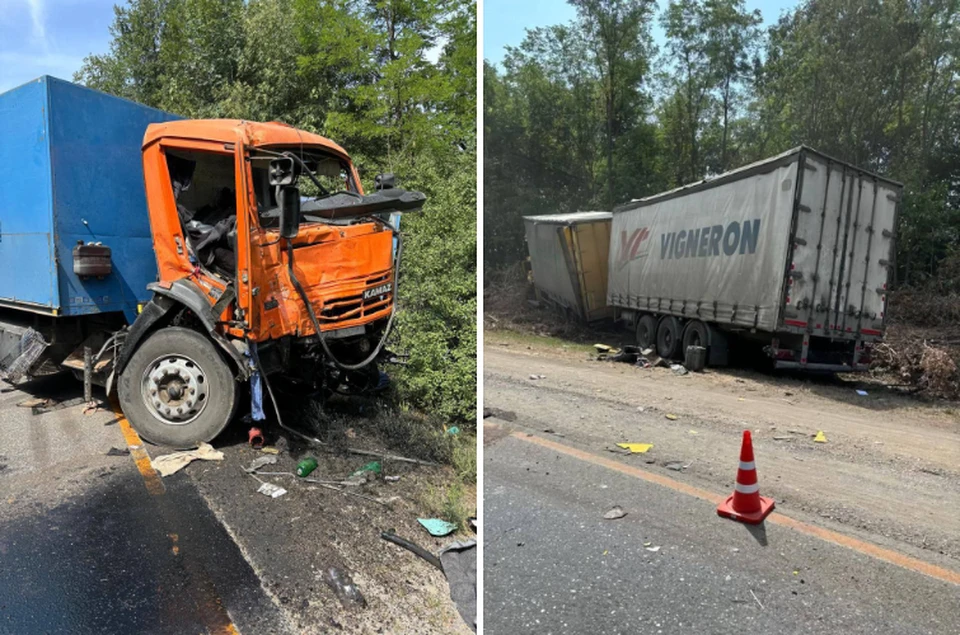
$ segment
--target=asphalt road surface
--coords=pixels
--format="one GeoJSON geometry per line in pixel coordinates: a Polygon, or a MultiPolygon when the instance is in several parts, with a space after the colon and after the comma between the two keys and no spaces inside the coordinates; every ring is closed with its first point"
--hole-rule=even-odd
{"type": "MultiPolygon", "coordinates": [[[[526,433],[497,439],[485,447],[484,466],[484,632],[491,635],[586,633],[938,633],[960,633],[960,587],[768,521],[757,529],[717,517],[713,503],[531,442],[526,433]],[[619,520],[605,520],[602,515],[617,504],[628,514],[619,520]]],[[[496,436],[498,431],[485,428],[485,436],[496,436]]]]}
{"type": "MultiPolygon", "coordinates": [[[[400,477],[396,482],[375,481],[345,494],[299,480],[291,474],[299,458],[314,454],[321,464],[311,477],[337,482],[372,460],[369,456],[323,453],[288,443],[267,471],[282,473],[259,477],[289,490],[276,500],[256,492],[260,483],[241,469],[264,454],[247,446],[245,426],[236,421],[213,443],[226,457],[221,461],[196,461],[172,476],[159,478],[149,460],[170,450],[142,443],[126,422],[109,408],[90,411],[77,402],[82,387],[70,376],[58,376],[14,389],[0,382],[0,634],[51,633],[269,635],[291,633],[413,633],[429,635],[467,634],[471,632],[458,614],[443,574],[411,553],[380,538],[381,531],[392,530],[435,553],[457,537],[431,538],[415,521],[423,515],[421,500],[449,478],[449,469],[383,461],[384,473],[400,477]],[[65,405],[38,415],[25,405],[43,397],[65,405]]],[[[341,424],[361,429],[359,418],[345,417],[341,424]]],[[[375,443],[356,432],[351,443],[375,443]]],[[[272,443],[280,440],[267,425],[263,428],[272,443]]]]}
{"type": "MultiPolygon", "coordinates": [[[[159,633],[290,633],[283,615],[261,586],[260,580],[186,474],[181,473],[160,481],[148,482],[130,455],[107,456],[111,448],[127,449],[120,422],[114,412],[101,410],[84,414],[82,404],[34,416],[30,409],[16,406],[33,396],[5,387],[0,399],[0,633],[159,633]]],[[[76,397],[76,385],[70,377],[34,383],[32,393],[65,399],[76,397]]]]}
{"type": "Polygon", "coordinates": [[[485,632],[495,635],[510,633],[960,633],[960,418],[946,405],[928,404],[871,386],[860,396],[851,384],[733,370],[679,376],[664,368],[649,369],[595,361],[586,347],[487,332],[484,360],[484,492],[485,632]],[[757,530],[716,516],[716,504],[733,491],[742,430],[752,429],[761,494],[777,500],[777,511],[757,530]],[[646,454],[624,454],[617,442],[653,443],[646,454]],[[620,520],[605,520],[602,515],[616,505],[628,514],[620,520]],[[816,431],[824,430],[828,443],[813,442],[816,431]]]}

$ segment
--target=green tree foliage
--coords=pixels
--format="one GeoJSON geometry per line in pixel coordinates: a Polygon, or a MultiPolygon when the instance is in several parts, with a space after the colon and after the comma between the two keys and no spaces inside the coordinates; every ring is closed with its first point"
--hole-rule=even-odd
{"type": "Polygon", "coordinates": [[[91,87],[190,117],[229,117],[263,121],[277,120],[330,137],[349,150],[369,189],[377,172],[396,172],[403,187],[425,191],[429,200],[423,212],[403,217],[404,248],[394,349],[410,353],[410,365],[398,373],[399,399],[414,407],[464,423],[474,419],[476,404],[476,3],[466,0],[132,0],[116,8],[109,54],[88,57],[74,79],[91,87]]]}
{"type": "MultiPolygon", "coordinates": [[[[742,0],[670,0],[656,18],[666,33],[663,49],[656,57],[645,37],[629,38],[627,59],[648,70],[620,86],[627,108],[615,138],[613,204],[703,178],[804,144],[905,184],[897,243],[897,274],[900,284],[919,284],[937,275],[941,264],[960,251],[960,2],[953,0],[803,0],[764,32],[759,31],[760,13],[747,11],[742,0]]],[[[524,255],[521,215],[610,206],[604,192],[610,170],[605,167],[608,84],[605,73],[585,51],[603,51],[601,34],[608,18],[591,3],[572,0],[580,16],[571,24],[529,31],[524,42],[485,76],[485,192],[495,194],[484,199],[485,263],[506,264],[524,255]],[[583,49],[563,56],[542,42],[561,42],[560,33],[568,41],[583,41],[583,49]],[[577,165],[577,188],[564,184],[557,173],[572,165],[577,165]],[[569,79],[573,69],[586,67],[578,83],[569,79]],[[583,141],[574,146],[563,134],[583,141]]]]}

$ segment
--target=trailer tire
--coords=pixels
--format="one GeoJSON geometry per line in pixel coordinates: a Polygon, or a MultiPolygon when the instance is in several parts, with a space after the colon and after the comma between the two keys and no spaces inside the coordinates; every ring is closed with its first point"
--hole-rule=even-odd
{"type": "Polygon", "coordinates": [[[709,356],[710,336],[707,326],[699,320],[692,320],[684,327],[682,342],[682,352],[685,353],[688,347],[693,346],[703,347],[708,349],[709,356]]]}
{"type": "Polygon", "coordinates": [[[636,339],[638,347],[642,350],[656,348],[656,344],[657,322],[655,317],[650,314],[643,314],[637,322],[636,333],[636,339]]]}
{"type": "Polygon", "coordinates": [[[135,430],[147,441],[180,449],[196,447],[199,443],[211,441],[223,431],[234,415],[239,401],[239,390],[230,367],[209,338],[195,331],[178,327],[165,327],[151,334],[132,355],[118,382],[118,391],[121,408],[135,430]]]}
{"type": "Polygon", "coordinates": [[[677,354],[680,347],[680,340],[681,330],[679,321],[676,317],[670,316],[665,316],[660,319],[657,329],[657,352],[660,357],[664,359],[673,359],[677,354]]]}

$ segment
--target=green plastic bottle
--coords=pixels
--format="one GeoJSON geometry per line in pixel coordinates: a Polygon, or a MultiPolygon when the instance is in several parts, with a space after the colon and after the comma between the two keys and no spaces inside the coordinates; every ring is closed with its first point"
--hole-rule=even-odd
{"type": "Polygon", "coordinates": [[[312,457],[308,457],[299,461],[296,467],[296,474],[300,477],[306,477],[318,467],[318,462],[316,458],[312,457]]]}

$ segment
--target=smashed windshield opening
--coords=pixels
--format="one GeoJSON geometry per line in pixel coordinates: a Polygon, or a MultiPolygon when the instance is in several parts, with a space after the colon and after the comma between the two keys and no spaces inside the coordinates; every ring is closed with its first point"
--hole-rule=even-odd
{"type": "MultiPolygon", "coordinates": [[[[251,162],[258,215],[261,227],[274,228],[278,226],[279,216],[276,188],[270,186],[268,170],[270,159],[275,157],[275,152],[289,152],[301,158],[304,163],[319,183],[320,187],[304,173],[298,181],[302,200],[306,201],[346,192],[356,195],[359,191],[353,177],[349,163],[339,157],[320,149],[296,147],[292,148],[270,148],[270,153],[253,151],[251,155],[255,160],[251,162]]],[[[323,218],[304,213],[301,217],[301,224],[320,222],[324,222],[323,218]]]]}

